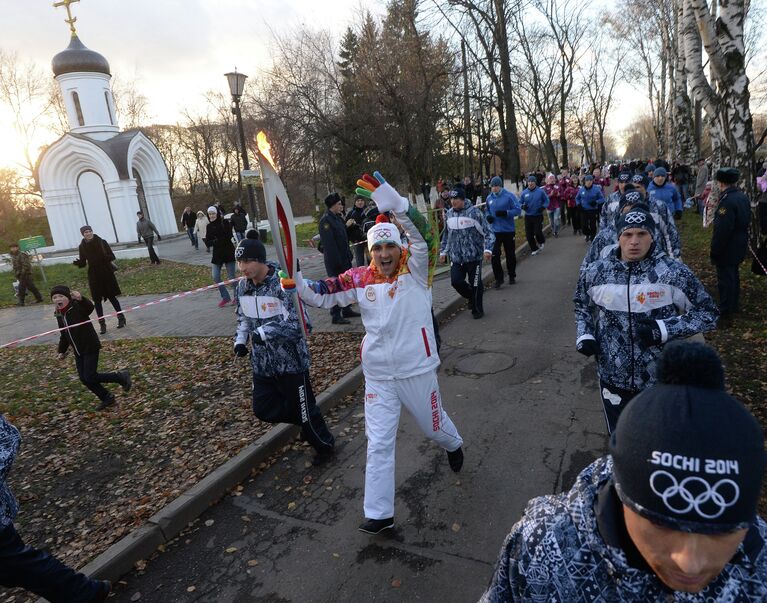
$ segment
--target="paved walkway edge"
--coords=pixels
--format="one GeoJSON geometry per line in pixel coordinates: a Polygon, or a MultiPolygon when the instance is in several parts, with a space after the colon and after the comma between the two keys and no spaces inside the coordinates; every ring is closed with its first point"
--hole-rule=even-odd
{"type": "MultiPolygon", "coordinates": [[[[293,439],[299,432],[299,427],[286,424],[279,424],[272,428],[255,442],[206,476],[200,481],[149,518],[147,522],[111,546],[78,571],[95,578],[115,581],[132,570],[135,563],[150,556],[159,546],[172,540],[180,531],[249,475],[253,469],[293,439]]],[[[356,390],[363,382],[362,366],[357,366],[317,397],[317,403],[325,411],[331,409],[356,390]]],[[[451,302],[434,314],[440,323],[465,304],[464,299],[456,294],[451,302]]],[[[486,265],[482,280],[488,282],[494,279],[490,267],[486,265]]],[[[517,255],[530,249],[525,242],[516,249],[517,255]]],[[[38,603],[46,600],[41,598],[38,603]]]]}

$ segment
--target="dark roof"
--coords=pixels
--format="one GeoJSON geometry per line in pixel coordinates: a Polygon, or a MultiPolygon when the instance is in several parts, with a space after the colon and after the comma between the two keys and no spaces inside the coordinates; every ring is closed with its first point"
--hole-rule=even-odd
{"type": "Polygon", "coordinates": [[[68,73],[83,72],[96,72],[111,75],[110,68],[108,62],[104,56],[85,47],[76,35],[72,35],[70,43],[68,47],[54,56],[52,60],[52,69],[55,76],[57,76],[68,73]]]}

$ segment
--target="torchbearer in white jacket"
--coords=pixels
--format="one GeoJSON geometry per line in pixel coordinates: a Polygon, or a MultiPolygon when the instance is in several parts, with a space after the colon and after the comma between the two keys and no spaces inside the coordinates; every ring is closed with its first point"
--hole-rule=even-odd
{"type": "Polygon", "coordinates": [[[358,302],[366,332],[361,347],[361,359],[365,380],[365,405],[366,435],[368,440],[364,503],[365,522],[358,527],[363,532],[375,534],[394,526],[395,456],[395,441],[402,405],[410,412],[425,435],[446,450],[451,470],[459,472],[463,463],[462,440],[455,426],[443,408],[437,377],[439,363],[432,321],[432,277],[438,254],[439,242],[428,221],[377,173],[374,178],[366,174],[358,183],[357,193],[372,198],[381,213],[393,211],[407,234],[410,245],[404,249],[397,226],[380,221],[368,231],[367,242],[373,261],[370,266],[353,268],[334,278],[316,281],[305,280],[298,271],[294,280],[283,278],[283,288],[296,287],[301,298],[308,305],[327,308],[358,302]]]}

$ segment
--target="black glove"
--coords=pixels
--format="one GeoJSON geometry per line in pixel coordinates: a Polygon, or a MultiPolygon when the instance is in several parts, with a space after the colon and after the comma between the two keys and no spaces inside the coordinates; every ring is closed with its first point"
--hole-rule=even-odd
{"type": "Polygon", "coordinates": [[[680,220],[682,217],[682,211],[680,210],[674,212],[673,216],[675,220],[680,220]]]}
{"type": "Polygon", "coordinates": [[[251,343],[254,345],[265,345],[265,342],[257,331],[253,331],[251,335],[251,343]]]}
{"type": "Polygon", "coordinates": [[[657,346],[662,343],[662,336],[660,328],[658,325],[657,321],[649,319],[643,319],[637,321],[636,330],[637,335],[642,344],[646,347],[657,346]]]}
{"type": "Polygon", "coordinates": [[[523,204],[522,203],[521,208],[523,211],[527,211],[527,204],[523,204]]]}
{"type": "Polygon", "coordinates": [[[249,353],[246,345],[244,344],[237,344],[234,348],[234,352],[236,357],[246,357],[249,353]]]}
{"type": "Polygon", "coordinates": [[[488,215],[486,218],[486,219],[489,225],[493,223],[495,219],[492,215],[488,215]]]}
{"type": "Polygon", "coordinates": [[[299,259],[296,259],[296,272],[299,272],[301,270],[300,263],[299,259]]]}
{"type": "Polygon", "coordinates": [[[577,343],[576,347],[577,351],[587,357],[595,356],[598,352],[598,346],[597,342],[593,339],[584,339],[577,343]]]}
{"type": "Polygon", "coordinates": [[[496,216],[499,217],[507,217],[507,210],[497,210],[496,212],[496,216]]]}
{"type": "Polygon", "coordinates": [[[158,233],[157,238],[159,242],[160,240],[161,242],[162,238],[158,233]]]}

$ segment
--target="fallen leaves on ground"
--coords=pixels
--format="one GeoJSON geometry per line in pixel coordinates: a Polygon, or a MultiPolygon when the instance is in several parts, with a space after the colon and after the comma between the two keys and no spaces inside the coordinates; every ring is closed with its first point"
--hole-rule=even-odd
{"type": "MultiPolygon", "coordinates": [[[[251,408],[251,372],[249,363],[234,364],[230,338],[162,338],[105,342],[99,365],[101,372],[130,368],[133,378],[133,390],[125,395],[116,385],[109,385],[120,403],[106,412],[96,412],[97,399],[79,382],[72,357],[57,363],[53,345],[0,350],[0,411],[22,431],[22,446],[9,478],[9,485],[21,504],[16,526],[29,545],[46,548],[67,564],[79,568],[143,523],[157,511],[266,432],[271,426],[254,418],[251,408]]],[[[308,339],[312,358],[311,380],[317,395],[356,366],[360,333],[316,333],[308,339]]],[[[20,601],[19,596],[0,589],[0,601],[20,601]]]]}

